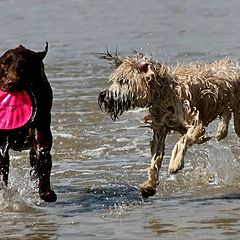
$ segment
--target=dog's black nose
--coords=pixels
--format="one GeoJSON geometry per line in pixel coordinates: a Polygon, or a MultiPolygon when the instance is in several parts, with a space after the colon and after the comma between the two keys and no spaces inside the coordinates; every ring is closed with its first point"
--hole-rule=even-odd
{"type": "Polygon", "coordinates": [[[106,89],[99,92],[98,100],[98,104],[101,110],[102,110],[102,106],[104,102],[105,104],[105,98],[107,94],[107,90],[106,89]]]}
{"type": "Polygon", "coordinates": [[[106,96],[107,89],[106,91],[106,89],[101,91],[100,90],[99,96],[99,100],[103,101],[106,96]]]}
{"type": "Polygon", "coordinates": [[[12,90],[16,90],[18,87],[18,83],[14,81],[9,81],[7,84],[8,89],[12,91],[12,90]]]}

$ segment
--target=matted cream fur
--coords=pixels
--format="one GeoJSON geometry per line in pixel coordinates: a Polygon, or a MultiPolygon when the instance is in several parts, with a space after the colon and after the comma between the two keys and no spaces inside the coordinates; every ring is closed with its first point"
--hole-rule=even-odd
{"type": "Polygon", "coordinates": [[[196,143],[200,144],[210,139],[204,136],[205,130],[209,123],[218,118],[220,119],[216,133],[216,137],[219,141],[227,136],[229,122],[233,113],[236,134],[240,137],[240,68],[237,61],[232,61],[227,58],[210,63],[199,62],[187,64],[178,64],[174,66],[157,61],[140,53],[136,53],[128,57],[121,57],[116,54],[110,54],[108,51],[105,55],[101,55],[101,58],[107,59],[114,65],[114,69],[110,77],[110,85],[108,89],[102,90],[99,94],[98,102],[101,109],[107,112],[114,120],[120,116],[123,112],[136,107],[147,107],[150,113],[144,117],[153,131],[153,138],[151,142],[151,148],[152,158],[150,166],[148,169],[148,180],[141,184],[140,188],[144,197],[147,197],[155,194],[158,182],[158,178],[164,154],[165,143],[165,139],[168,133],[174,129],[183,135],[173,148],[169,166],[169,173],[175,173],[184,166],[184,156],[188,147],[196,143]]]}

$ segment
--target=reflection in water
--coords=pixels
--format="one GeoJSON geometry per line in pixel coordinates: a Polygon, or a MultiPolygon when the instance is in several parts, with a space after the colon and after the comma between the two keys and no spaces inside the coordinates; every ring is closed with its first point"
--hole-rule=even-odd
{"type": "MultiPolygon", "coordinates": [[[[69,214],[70,216],[75,213],[78,212],[78,213],[87,212],[97,211],[105,209],[111,210],[118,209],[125,207],[126,208],[130,208],[136,205],[143,203],[143,199],[140,196],[137,188],[132,186],[125,186],[108,184],[106,187],[102,186],[98,188],[96,187],[92,187],[88,189],[75,189],[71,187],[67,187],[67,190],[69,193],[68,199],[63,200],[65,201],[60,201],[57,203],[61,205],[68,206],[73,204],[79,206],[79,210],[75,209],[67,211],[64,211],[64,214],[69,214]]],[[[62,188],[57,191],[61,194],[66,192],[66,188],[62,188]]]]}
{"type": "Polygon", "coordinates": [[[160,223],[160,221],[155,219],[151,219],[153,220],[149,220],[149,222],[147,226],[145,226],[146,229],[150,229],[151,230],[155,233],[160,236],[164,234],[173,233],[178,231],[176,230],[171,230],[177,227],[172,224],[170,224],[160,223]]]}
{"type": "Polygon", "coordinates": [[[4,214],[1,214],[1,219],[5,224],[9,226],[1,229],[1,239],[26,239],[30,240],[41,239],[55,239],[56,234],[59,227],[59,224],[56,218],[52,215],[46,212],[39,213],[39,211],[26,211],[23,213],[18,213],[14,212],[8,212],[4,214]]]}

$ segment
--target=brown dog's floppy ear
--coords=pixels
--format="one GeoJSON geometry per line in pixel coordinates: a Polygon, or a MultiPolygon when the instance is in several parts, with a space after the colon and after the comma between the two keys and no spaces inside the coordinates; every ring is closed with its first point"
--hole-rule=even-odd
{"type": "Polygon", "coordinates": [[[19,48],[25,49],[25,47],[24,46],[20,44],[18,47],[19,48]]]}
{"type": "Polygon", "coordinates": [[[37,53],[38,55],[41,59],[42,61],[44,59],[48,51],[48,42],[46,42],[45,50],[43,52],[39,52],[37,53]]]}

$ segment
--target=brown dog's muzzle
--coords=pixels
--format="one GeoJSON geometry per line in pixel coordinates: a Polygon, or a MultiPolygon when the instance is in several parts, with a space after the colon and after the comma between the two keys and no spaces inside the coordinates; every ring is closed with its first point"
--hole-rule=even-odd
{"type": "Polygon", "coordinates": [[[6,92],[10,92],[19,91],[23,90],[23,87],[21,83],[20,82],[20,78],[16,76],[14,75],[16,74],[8,74],[5,78],[5,79],[2,84],[1,86],[1,90],[6,92]]]}
{"type": "Polygon", "coordinates": [[[12,81],[8,81],[7,84],[7,88],[5,87],[6,90],[10,92],[17,91],[21,89],[20,84],[18,82],[12,81]]]}

